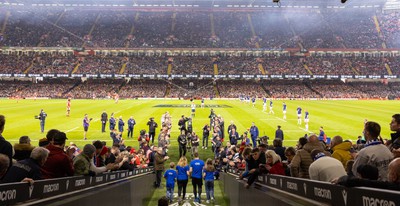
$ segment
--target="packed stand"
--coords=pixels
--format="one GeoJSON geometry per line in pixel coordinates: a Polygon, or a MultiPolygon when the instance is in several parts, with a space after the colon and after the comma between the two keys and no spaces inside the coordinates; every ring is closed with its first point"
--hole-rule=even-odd
{"type": "Polygon", "coordinates": [[[262,84],[266,89],[269,93],[271,97],[276,98],[320,98],[321,96],[315,92],[310,89],[304,82],[300,81],[292,80],[293,81],[276,80],[272,80],[270,81],[266,81],[262,82],[262,84]]]}
{"type": "Polygon", "coordinates": [[[219,93],[220,97],[231,98],[239,98],[239,96],[246,96],[257,97],[261,98],[261,97],[265,96],[266,93],[261,86],[261,85],[253,80],[245,80],[245,82],[236,80],[232,80],[222,81],[218,80],[220,81],[217,81],[217,86],[219,93]]]}
{"type": "Polygon", "coordinates": [[[198,80],[195,79],[191,80],[172,80],[168,82],[168,83],[170,87],[170,92],[168,96],[168,97],[179,98],[189,98],[187,97],[196,98],[206,98],[215,97],[214,86],[214,81],[212,80],[198,80]]]}
{"type": "Polygon", "coordinates": [[[215,62],[218,66],[218,74],[232,75],[233,74],[254,75],[261,74],[261,72],[258,67],[258,63],[254,57],[239,57],[231,56],[229,57],[221,57],[216,59],[215,62]]]}
{"type": "Polygon", "coordinates": [[[192,56],[179,56],[177,57],[170,57],[168,62],[172,64],[172,69],[171,73],[174,74],[178,74],[197,75],[212,75],[214,74],[213,63],[213,59],[212,57],[192,56]]]}
{"type": "Polygon", "coordinates": [[[118,93],[119,87],[123,84],[124,80],[114,79],[89,79],[86,81],[82,82],[78,85],[73,88],[70,92],[70,95],[75,98],[80,99],[85,99],[106,98],[113,98],[116,92],[117,93],[118,93]]]}
{"type": "Polygon", "coordinates": [[[165,96],[166,86],[166,82],[159,80],[154,80],[136,79],[132,79],[131,81],[127,83],[120,89],[118,93],[121,98],[162,98],[165,96]]]}

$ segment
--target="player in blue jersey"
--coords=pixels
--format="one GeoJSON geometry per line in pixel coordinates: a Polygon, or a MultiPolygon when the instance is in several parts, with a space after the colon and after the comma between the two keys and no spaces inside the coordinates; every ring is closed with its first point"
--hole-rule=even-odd
{"type": "Polygon", "coordinates": [[[263,99],[263,110],[261,111],[266,112],[267,106],[267,100],[264,96],[263,99]]]}
{"type": "Polygon", "coordinates": [[[204,98],[202,98],[201,103],[201,108],[204,108],[204,98]]]}
{"type": "Polygon", "coordinates": [[[285,102],[283,102],[283,112],[282,110],[283,114],[283,119],[286,120],[286,113],[287,107],[285,102]]]}
{"type": "Polygon", "coordinates": [[[273,102],[271,99],[270,101],[269,108],[270,106],[269,114],[274,114],[273,107],[273,102]]]}
{"type": "Polygon", "coordinates": [[[309,124],[308,126],[309,120],[309,114],[308,110],[305,110],[305,115],[304,120],[305,124],[305,128],[308,132],[309,124]]]}
{"type": "Polygon", "coordinates": [[[298,105],[297,111],[297,115],[298,119],[297,124],[300,125],[302,124],[302,118],[301,120],[302,112],[302,108],[299,106],[298,105]]]}
{"type": "Polygon", "coordinates": [[[251,100],[253,107],[255,107],[256,98],[254,97],[253,96],[251,100]]]}

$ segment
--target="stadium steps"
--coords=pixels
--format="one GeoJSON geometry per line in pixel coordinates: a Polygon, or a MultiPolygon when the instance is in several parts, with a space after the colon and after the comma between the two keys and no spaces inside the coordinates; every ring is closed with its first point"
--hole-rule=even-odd
{"type": "Polygon", "coordinates": [[[218,75],[219,73],[218,68],[218,64],[214,62],[213,65],[214,71],[214,75],[218,75]]]}
{"type": "Polygon", "coordinates": [[[304,82],[304,85],[312,91],[314,92],[322,98],[323,96],[321,93],[313,88],[312,87],[310,83],[308,82],[304,82]]]}
{"type": "Polygon", "coordinates": [[[353,66],[350,60],[346,59],[344,59],[352,71],[357,75],[359,75],[359,71],[353,67],[353,66]]]}
{"type": "Polygon", "coordinates": [[[119,74],[124,74],[127,64],[128,63],[124,63],[121,67],[120,72],[119,70],[119,74]]]}
{"type": "MultiPolygon", "coordinates": [[[[133,34],[135,30],[135,27],[133,22],[132,25],[129,35],[129,36],[133,35],[133,34]]],[[[139,13],[136,13],[134,20],[134,22],[138,22],[137,21],[139,18],[139,13]]],[[[125,45],[125,48],[129,48],[130,46],[130,41],[127,41],[125,45]]]]}
{"type": "Polygon", "coordinates": [[[258,63],[258,66],[257,64],[259,71],[260,71],[262,75],[266,75],[267,73],[262,64],[263,63],[258,63]]]}
{"type": "MultiPolygon", "coordinates": [[[[249,23],[252,34],[252,38],[253,37],[257,36],[253,25],[251,15],[249,14],[247,14],[248,23],[249,23]]],[[[258,42],[256,42],[255,45],[256,48],[260,48],[260,46],[258,42]]]]}
{"type": "Polygon", "coordinates": [[[215,31],[214,16],[212,12],[210,15],[211,30],[211,34],[213,37],[216,36],[215,31]]]}
{"type": "Polygon", "coordinates": [[[5,17],[1,30],[1,32],[0,33],[4,35],[4,34],[8,20],[8,19],[10,16],[10,11],[7,11],[5,17]]]}
{"type": "Polygon", "coordinates": [[[170,94],[171,89],[171,85],[169,81],[168,84],[167,84],[165,92],[164,97],[168,97],[170,94]]]}
{"type": "Polygon", "coordinates": [[[307,70],[308,74],[313,75],[313,74],[309,68],[307,64],[303,64],[304,68],[307,70]]]}
{"type": "Polygon", "coordinates": [[[170,61],[168,64],[167,71],[167,75],[171,75],[172,73],[172,64],[170,61]]]}
{"type": "Polygon", "coordinates": [[[217,84],[217,83],[216,81],[214,85],[213,83],[214,92],[217,98],[220,98],[220,94],[217,84]]]}
{"type": "MultiPolygon", "coordinates": [[[[34,65],[34,60],[32,60],[29,66],[25,69],[24,74],[27,74],[34,65]]],[[[34,59],[35,59],[35,58],[34,57],[34,59]]]]}
{"type": "Polygon", "coordinates": [[[269,91],[263,83],[260,84],[260,85],[262,89],[266,92],[267,96],[267,97],[271,97],[272,95],[270,91],[270,89],[269,91]]]}
{"type": "Polygon", "coordinates": [[[382,48],[386,49],[387,48],[386,43],[384,40],[383,35],[381,31],[380,25],[378,19],[376,15],[374,15],[373,18],[376,30],[377,30],[378,35],[382,41],[382,48]]]}
{"type": "MultiPolygon", "coordinates": [[[[291,23],[286,15],[284,15],[284,17],[286,21],[289,26],[289,28],[293,36],[293,37],[297,36],[297,35],[294,29],[293,28],[291,23]]],[[[299,42],[297,43],[298,45],[301,50],[304,50],[304,46],[299,42]]]]}
{"type": "Polygon", "coordinates": [[[82,82],[80,80],[76,82],[72,87],[67,89],[66,91],[62,93],[63,96],[67,94],[72,91],[75,87],[79,86],[82,82]]]}
{"type": "MultiPolygon", "coordinates": [[[[92,36],[91,35],[96,27],[96,26],[98,22],[101,17],[101,14],[98,14],[98,15],[88,34],[88,36],[92,36]]],[[[83,42],[82,47],[85,47],[86,46],[86,42],[88,41],[84,41],[84,44],[83,42]]]]}
{"type": "Polygon", "coordinates": [[[393,74],[390,67],[387,63],[385,63],[385,67],[387,71],[388,75],[393,75],[393,74]]]}
{"type": "Polygon", "coordinates": [[[80,65],[79,61],[77,61],[75,66],[72,72],[70,73],[72,74],[76,73],[78,70],[81,64],[80,65]]]}
{"type": "Polygon", "coordinates": [[[176,18],[177,14],[175,11],[172,16],[172,22],[171,29],[171,33],[174,33],[176,25],[176,18]]]}

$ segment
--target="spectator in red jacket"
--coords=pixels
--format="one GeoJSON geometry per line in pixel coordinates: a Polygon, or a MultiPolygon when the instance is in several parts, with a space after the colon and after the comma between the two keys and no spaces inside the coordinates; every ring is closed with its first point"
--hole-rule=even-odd
{"type": "Polygon", "coordinates": [[[42,175],[43,179],[56,178],[68,176],[74,176],[74,170],[72,160],[69,155],[64,152],[64,148],[65,144],[67,138],[65,132],[58,132],[53,135],[53,143],[48,145],[46,148],[50,151],[48,158],[42,168],[42,175]]]}
{"type": "Polygon", "coordinates": [[[281,175],[285,175],[285,170],[281,161],[281,159],[279,155],[274,152],[276,151],[272,150],[269,150],[265,153],[266,157],[266,165],[264,166],[267,172],[267,173],[272,174],[281,175]]]}

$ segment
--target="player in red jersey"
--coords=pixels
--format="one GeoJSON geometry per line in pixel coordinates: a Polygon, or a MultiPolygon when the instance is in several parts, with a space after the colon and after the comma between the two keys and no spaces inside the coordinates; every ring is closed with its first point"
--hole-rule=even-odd
{"type": "Polygon", "coordinates": [[[70,116],[71,102],[71,98],[68,98],[67,102],[67,106],[66,111],[67,109],[66,113],[66,116],[69,117],[70,116]]]}

